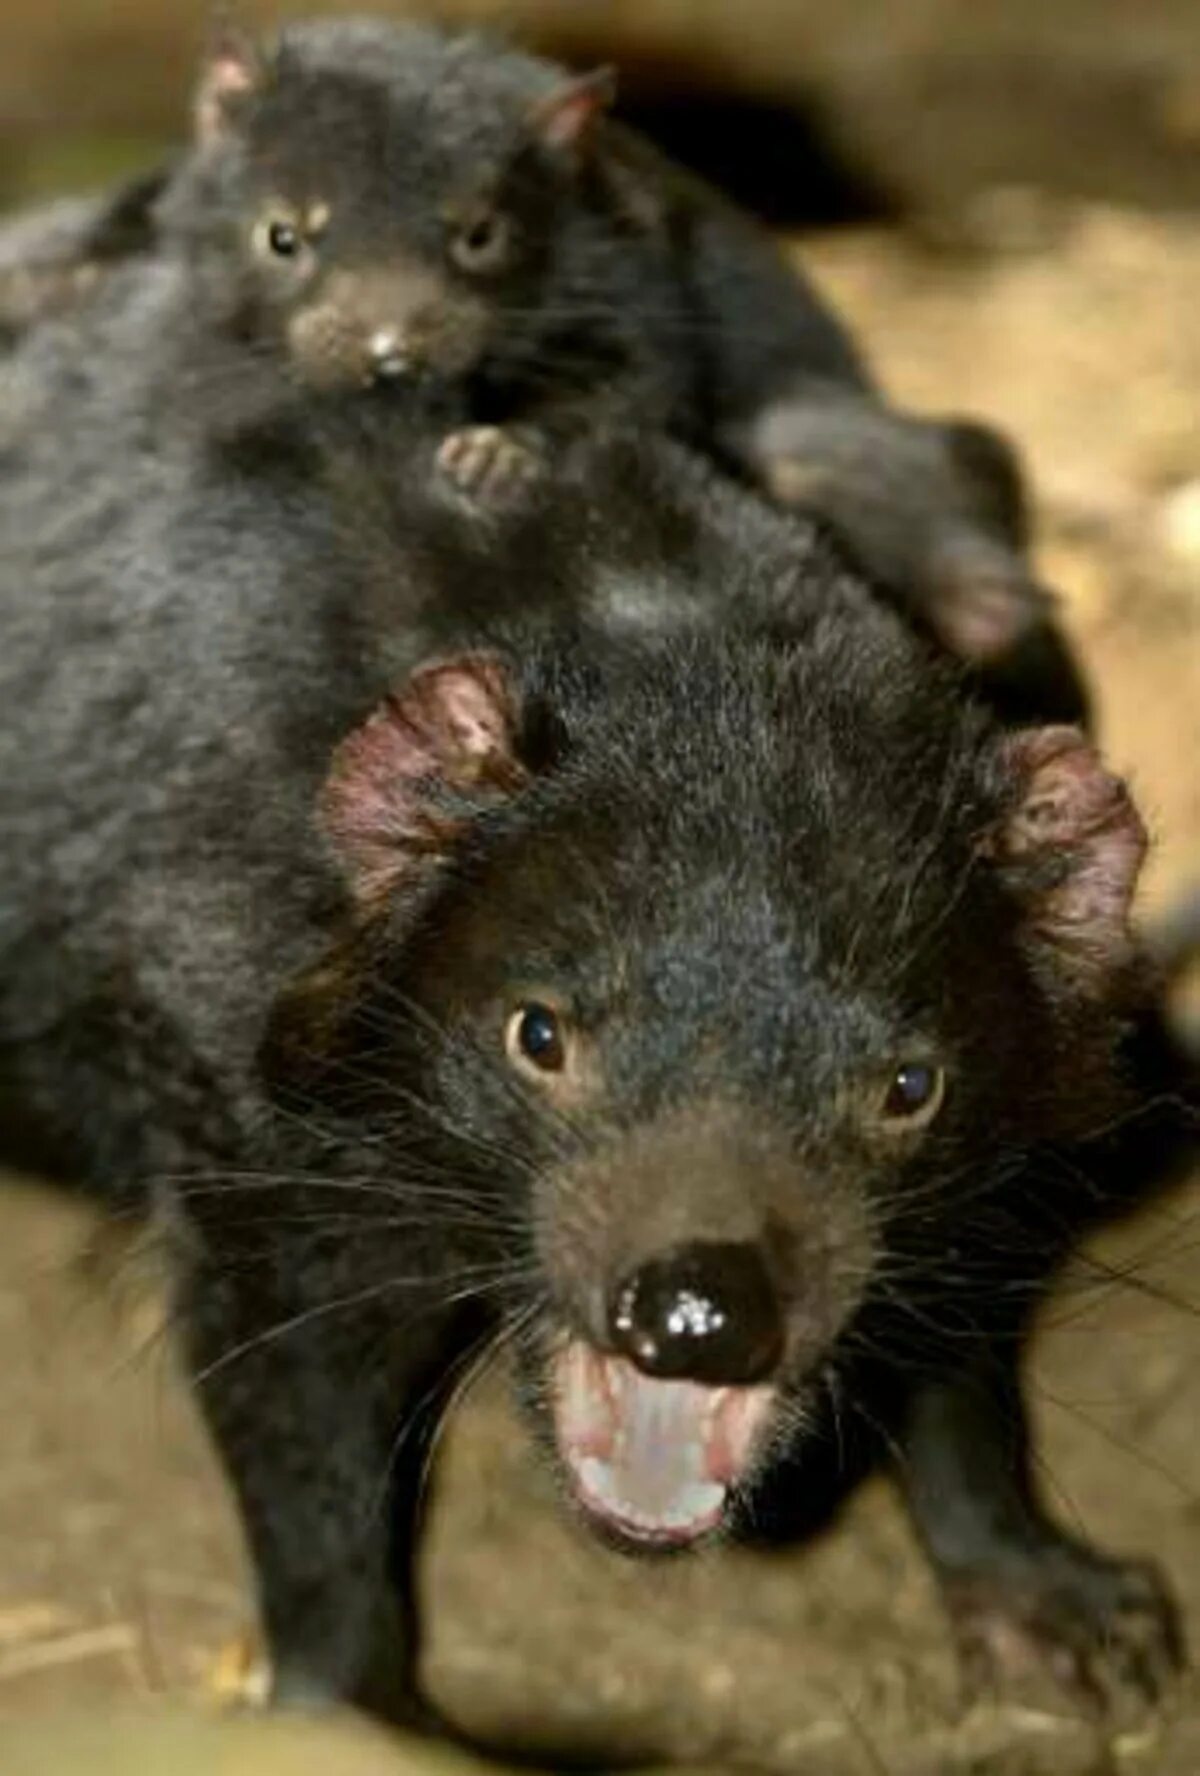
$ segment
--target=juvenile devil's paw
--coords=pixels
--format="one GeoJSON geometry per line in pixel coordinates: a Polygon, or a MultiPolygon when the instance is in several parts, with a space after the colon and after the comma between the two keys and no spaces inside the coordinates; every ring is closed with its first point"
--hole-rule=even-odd
{"type": "Polygon", "coordinates": [[[1062,1541],[1039,1556],[1005,1569],[948,1578],[944,1591],[957,1636],[966,1689],[971,1697],[1021,1689],[1053,1687],[1090,1711],[1121,1719],[1136,1717],[1159,1699],[1183,1664],[1184,1646],[1175,1603],[1162,1577],[1151,1563],[1115,1561],[1079,1545],[1062,1541]]]}
{"type": "Polygon", "coordinates": [[[512,504],[536,480],[544,466],[544,457],[530,432],[516,433],[500,427],[479,425],[464,427],[452,432],[442,441],[437,454],[437,466],[459,491],[483,507],[495,509],[512,504]]]}
{"type": "Polygon", "coordinates": [[[937,636],[955,657],[973,665],[986,665],[1011,653],[1034,629],[1052,620],[1053,604],[1050,595],[1029,578],[1017,554],[968,539],[959,545],[949,544],[935,549],[924,565],[923,595],[925,616],[937,636]]]}

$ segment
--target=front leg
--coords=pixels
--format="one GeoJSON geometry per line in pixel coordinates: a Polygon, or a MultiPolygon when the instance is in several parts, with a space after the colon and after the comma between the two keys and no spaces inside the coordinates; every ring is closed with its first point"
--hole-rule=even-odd
{"type": "Polygon", "coordinates": [[[275,1250],[270,1262],[203,1262],[190,1270],[183,1307],[188,1349],[199,1397],[235,1490],[257,1580],[261,1614],[272,1667],[272,1698],[282,1705],[309,1707],[351,1702],[397,1724],[429,1725],[415,1685],[418,1640],[413,1573],[426,1461],[467,1334],[429,1300],[392,1287],[365,1267],[356,1278],[346,1250],[335,1264],[300,1246],[275,1250]]]}
{"type": "Polygon", "coordinates": [[[1053,1524],[1038,1499],[1030,1471],[1028,1432],[1017,1372],[1018,1353],[1015,1341],[953,1374],[927,1380],[913,1395],[902,1437],[901,1479],[911,1514],[933,1564],[958,1638],[966,1680],[971,1688],[996,1688],[1007,1680],[1044,1673],[1092,1707],[1114,1711],[1155,1700],[1182,1662],[1181,1634],[1173,1600],[1156,1570],[1149,1563],[1113,1559],[1053,1524]]]}

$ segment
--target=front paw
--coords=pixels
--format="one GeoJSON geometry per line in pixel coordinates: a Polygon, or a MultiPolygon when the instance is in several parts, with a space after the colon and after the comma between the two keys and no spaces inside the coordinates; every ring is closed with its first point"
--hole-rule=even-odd
{"type": "Polygon", "coordinates": [[[1148,1563],[1116,1561],[1066,1541],[1009,1568],[948,1578],[944,1590],[958,1641],[966,1687],[973,1696],[1053,1684],[1091,1711],[1121,1718],[1141,1713],[1159,1698],[1184,1662],[1182,1631],[1173,1598],[1156,1569],[1148,1563]]]}
{"type": "Polygon", "coordinates": [[[483,507],[496,508],[510,505],[524,493],[543,471],[544,458],[534,434],[525,430],[519,434],[498,426],[466,426],[452,432],[442,441],[437,454],[437,466],[459,492],[483,507]]]}

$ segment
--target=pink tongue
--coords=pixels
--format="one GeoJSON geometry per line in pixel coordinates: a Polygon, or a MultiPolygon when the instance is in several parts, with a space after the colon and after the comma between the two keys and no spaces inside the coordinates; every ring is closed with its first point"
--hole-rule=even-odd
{"type": "Polygon", "coordinates": [[[575,1339],[560,1353],[555,1366],[555,1414],[559,1445],[581,1499],[592,1512],[635,1539],[681,1542],[691,1540],[718,1525],[730,1486],[746,1468],[753,1438],[768,1408],[773,1391],[766,1387],[712,1388],[685,1381],[663,1381],[647,1377],[622,1358],[603,1354],[575,1339]]]}

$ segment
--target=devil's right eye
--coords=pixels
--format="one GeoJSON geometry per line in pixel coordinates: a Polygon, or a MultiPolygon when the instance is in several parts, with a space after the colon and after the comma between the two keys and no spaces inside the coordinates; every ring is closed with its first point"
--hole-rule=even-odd
{"type": "Polygon", "coordinates": [[[881,1098],[881,1119],[885,1126],[896,1129],[924,1127],[936,1117],[944,1100],[946,1081],[944,1069],[937,1065],[921,1061],[905,1061],[896,1067],[884,1087],[881,1098]]]}

